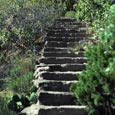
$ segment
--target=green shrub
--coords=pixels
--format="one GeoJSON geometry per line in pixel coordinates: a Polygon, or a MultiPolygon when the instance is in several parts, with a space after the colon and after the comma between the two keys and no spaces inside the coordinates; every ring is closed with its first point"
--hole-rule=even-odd
{"type": "Polygon", "coordinates": [[[108,112],[106,104],[107,98],[104,96],[108,94],[109,94],[112,96],[108,98],[110,100],[111,106],[115,104],[114,94],[115,90],[115,11],[115,5],[114,5],[110,7],[110,8],[104,15],[105,19],[104,20],[103,28],[99,29],[98,34],[98,44],[96,45],[89,46],[86,51],[85,54],[87,58],[87,61],[86,70],[83,71],[80,75],[78,79],[79,79],[79,82],[77,84],[73,85],[72,89],[76,97],[76,102],[77,100],[80,104],[87,105],[88,113],[89,115],[93,115],[94,113],[97,115],[104,115],[108,114],[109,110],[108,112]],[[102,106],[104,113],[103,113],[99,111],[99,106],[102,106]]]}
{"type": "Polygon", "coordinates": [[[0,45],[3,50],[4,48],[8,50],[14,48],[14,47],[19,49],[23,51],[28,49],[32,50],[34,49],[34,45],[37,39],[38,40],[40,36],[44,34],[44,30],[53,23],[54,19],[61,15],[62,9],[61,5],[56,4],[53,0],[50,1],[46,0],[20,0],[22,1],[16,0],[13,1],[9,0],[2,0],[0,4],[1,8],[0,9],[0,45]]]}
{"type": "Polygon", "coordinates": [[[62,13],[63,9],[61,2],[58,4],[55,3],[55,0],[1,0],[0,3],[0,61],[4,67],[3,66],[2,71],[5,77],[9,76],[9,79],[7,79],[8,83],[8,88],[13,92],[20,93],[28,93],[32,84],[33,69],[33,65],[34,65],[32,56],[33,56],[30,52],[29,57],[27,51],[33,52],[35,49],[35,45],[40,42],[43,41],[43,37],[46,33],[46,28],[52,25],[54,20],[59,17],[62,13]]]}
{"type": "Polygon", "coordinates": [[[25,73],[23,76],[19,76],[11,77],[11,78],[9,82],[8,87],[12,90],[19,93],[28,93],[30,89],[31,84],[32,86],[32,81],[33,77],[31,76],[33,76],[33,72],[27,72],[29,73],[25,73]]]}
{"type": "Polygon", "coordinates": [[[101,21],[103,21],[104,17],[104,12],[109,8],[111,4],[110,0],[77,0],[73,7],[74,7],[75,13],[76,11],[75,16],[76,18],[81,21],[81,20],[86,22],[90,24],[90,25],[94,27],[98,27],[99,29],[101,21]]]}
{"type": "Polygon", "coordinates": [[[75,16],[75,12],[73,11],[68,11],[67,13],[66,11],[65,17],[76,18],[75,16]]]}
{"type": "Polygon", "coordinates": [[[8,85],[8,86],[10,89],[10,90],[20,93],[25,93],[29,92],[30,88],[32,84],[33,74],[33,68],[34,64],[32,63],[32,59],[31,57],[29,58],[19,59],[21,58],[16,59],[10,70],[8,85]]]}
{"type": "Polygon", "coordinates": [[[15,112],[11,111],[10,112],[7,106],[7,104],[8,100],[6,98],[2,97],[0,97],[0,115],[17,115],[15,112]]]}

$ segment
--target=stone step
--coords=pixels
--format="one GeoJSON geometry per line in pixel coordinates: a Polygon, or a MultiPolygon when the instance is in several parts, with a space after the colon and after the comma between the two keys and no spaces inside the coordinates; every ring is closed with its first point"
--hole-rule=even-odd
{"type": "Polygon", "coordinates": [[[59,81],[63,80],[65,81],[69,81],[72,80],[70,81],[77,80],[78,76],[80,73],[81,72],[42,72],[40,75],[41,78],[48,80],[59,80],[57,81],[61,80],[59,81]]]}
{"type": "Polygon", "coordinates": [[[67,63],[72,64],[76,64],[74,63],[78,64],[81,64],[86,63],[86,58],[80,58],[82,57],[78,58],[80,57],[74,58],[69,58],[63,57],[59,58],[60,57],[56,58],[42,58],[38,61],[41,63],[48,64],[65,64],[67,63]]]}
{"type": "Polygon", "coordinates": [[[54,53],[50,52],[44,52],[43,55],[45,57],[84,57],[84,52],[82,51],[78,51],[80,52],[73,52],[75,53],[70,52],[66,53],[60,52],[52,52],[54,53]]]}
{"type": "Polygon", "coordinates": [[[64,21],[55,21],[55,22],[53,26],[65,27],[74,26],[74,25],[77,26],[84,26],[82,25],[86,26],[86,24],[84,23],[79,22],[76,20],[72,21],[68,20],[64,21]]]}
{"type": "Polygon", "coordinates": [[[67,64],[63,65],[49,65],[49,70],[47,71],[51,72],[60,71],[60,72],[71,71],[81,71],[85,69],[85,65],[83,64],[67,64]]]}
{"type": "Polygon", "coordinates": [[[39,100],[41,104],[45,105],[49,105],[50,107],[50,105],[54,106],[67,105],[76,105],[75,100],[75,98],[72,93],[66,92],[57,92],[45,91],[41,91],[39,95],[39,100]]]}
{"type": "Polygon", "coordinates": [[[70,21],[65,20],[67,21],[55,21],[54,26],[56,25],[59,26],[63,25],[66,26],[71,25],[75,25],[78,26],[76,25],[82,26],[82,25],[86,26],[86,24],[84,23],[79,22],[76,20],[72,21],[68,20],[70,21]]]}
{"type": "MultiPolygon", "coordinates": [[[[72,50],[71,52],[69,47],[45,47],[44,50],[44,54],[45,52],[50,53],[72,53],[72,50]]],[[[85,51],[82,49],[78,50],[81,51],[85,51]]]]}
{"type": "Polygon", "coordinates": [[[46,30],[49,31],[71,31],[69,30],[73,31],[71,30],[75,31],[73,30],[82,31],[86,32],[87,28],[86,26],[82,25],[81,26],[77,26],[69,27],[55,27],[57,26],[50,27],[46,30]]]}
{"type": "Polygon", "coordinates": [[[39,74],[41,73],[39,72],[45,72],[43,71],[50,72],[56,72],[54,73],[59,72],[77,72],[81,71],[85,69],[86,64],[39,64],[39,66],[36,66],[35,69],[34,76],[38,75],[39,74]]]}
{"type": "Polygon", "coordinates": [[[88,37],[74,37],[76,38],[72,37],[47,37],[46,40],[49,41],[63,42],[79,42],[79,41],[88,39],[88,37]]]}
{"type": "Polygon", "coordinates": [[[88,37],[89,35],[90,34],[82,33],[49,33],[48,32],[47,37],[58,37],[56,36],[61,37],[88,37]]]}
{"type": "Polygon", "coordinates": [[[73,83],[77,83],[77,81],[62,81],[48,80],[43,80],[40,82],[39,80],[38,87],[42,90],[48,91],[52,91],[65,92],[70,92],[70,88],[73,83]]]}
{"type": "Polygon", "coordinates": [[[79,36],[77,35],[88,35],[88,33],[84,32],[82,32],[78,31],[80,32],[73,30],[69,31],[71,30],[67,31],[63,30],[61,31],[56,31],[52,32],[54,31],[48,32],[47,36],[54,36],[52,35],[59,36],[57,35],[61,36],[65,36],[66,38],[67,35],[71,37],[72,35],[75,36],[75,34],[78,38],[79,36]]]}
{"type": "Polygon", "coordinates": [[[55,22],[76,22],[77,20],[73,18],[58,18],[60,19],[56,19],[55,22]]]}
{"type": "Polygon", "coordinates": [[[77,32],[82,33],[87,33],[87,28],[86,27],[82,28],[84,27],[80,28],[74,29],[65,29],[61,28],[57,29],[53,29],[49,30],[49,33],[79,33],[77,32]]]}
{"type": "Polygon", "coordinates": [[[47,52],[47,53],[50,52],[52,53],[57,52],[68,53],[69,51],[68,52],[69,48],[65,48],[55,47],[45,47],[44,49],[44,53],[47,52]]]}
{"type": "Polygon", "coordinates": [[[65,29],[62,29],[58,30],[50,30],[47,35],[55,35],[62,34],[60,35],[73,34],[73,35],[80,34],[88,34],[87,31],[83,31],[86,29],[80,29],[72,30],[68,29],[64,30],[65,29]]]}
{"type": "Polygon", "coordinates": [[[75,105],[77,106],[69,105],[71,106],[42,106],[41,105],[40,110],[38,115],[87,115],[86,111],[85,110],[86,107],[84,106],[79,106],[75,105]]]}
{"type": "Polygon", "coordinates": [[[79,30],[81,28],[86,28],[86,26],[85,25],[81,25],[74,23],[76,24],[70,24],[67,23],[63,24],[56,24],[58,25],[55,24],[51,29],[51,27],[48,29],[52,30],[52,28],[58,29],[56,28],[62,28],[64,31],[64,29],[66,30],[70,29],[68,30],[73,29],[71,30],[75,29],[73,30],[79,30]]]}
{"type": "Polygon", "coordinates": [[[65,29],[69,28],[73,29],[74,26],[75,28],[78,27],[78,28],[87,27],[86,24],[84,24],[76,22],[74,22],[70,23],[72,22],[67,22],[63,23],[65,22],[61,23],[63,22],[60,22],[56,23],[52,26],[55,27],[59,27],[57,28],[61,27],[59,28],[65,28],[65,29]]]}
{"type": "Polygon", "coordinates": [[[74,20],[70,21],[70,20],[61,21],[57,20],[59,21],[56,20],[54,24],[55,25],[67,25],[65,24],[72,25],[84,25],[82,23],[77,21],[78,20],[74,20]]]}
{"type": "Polygon", "coordinates": [[[47,42],[46,46],[49,47],[57,47],[66,48],[69,47],[67,48],[71,47],[76,46],[74,45],[78,43],[76,42],[58,42],[54,41],[50,41],[48,42],[47,42]]]}
{"type": "MultiPolygon", "coordinates": [[[[54,33],[59,33],[57,34],[62,33],[62,31],[65,33],[74,33],[76,30],[76,34],[81,33],[79,34],[85,33],[83,34],[88,34],[87,29],[87,28],[83,26],[81,27],[75,26],[77,27],[70,27],[72,28],[68,27],[69,28],[65,27],[67,28],[63,27],[52,27],[48,28],[48,30],[51,34],[51,32],[54,33]]],[[[67,36],[66,35],[66,37],[67,37],[67,36]]]]}

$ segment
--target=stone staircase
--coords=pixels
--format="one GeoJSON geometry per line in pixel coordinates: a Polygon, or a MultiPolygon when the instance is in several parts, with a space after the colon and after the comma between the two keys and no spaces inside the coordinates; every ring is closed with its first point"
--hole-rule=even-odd
{"type": "Polygon", "coordinates": [[[87,28],[86,25],[73,19],[66,18],[56,19],[54,26],[48,29],[48,33],[46,37],[46,41],[43,49],[41,54],[41,58],[37,60],[36,64],[36,70],[34,75],[35,77],[35,83],[39,90],[38,89],[39,107],[39,111],[38,115],[86,115],[86,113],[84,109],[86,107],[80,105],[76,102],[72,92],[71,93],[70,88],[71,84],[79,82],[77,80],[77,76],[81,71],[85,69],[86,58],[84,56],[84,52],[82,49],[79,51],[74,52],[70,51],[70,47],[71,49],[77,43],[82,40],[88,39],[89,35],[87,32],[87,28]]]}

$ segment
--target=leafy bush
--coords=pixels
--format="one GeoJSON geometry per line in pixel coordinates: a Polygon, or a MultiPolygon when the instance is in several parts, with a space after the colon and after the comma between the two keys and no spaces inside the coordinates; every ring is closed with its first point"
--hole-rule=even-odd
{"type": "Polygon", "coordinates": [[[75,16],[73,17],[76,17],[78,20],[87,22],[88,23],[92,25],[90,26],[96,27],[100,28],[99,27],[102,19],[103,22],[104,16],[104,12],[108,9],[111,4],[110,0],[77,0],[73,7],[75,12],[75,16]]]}
{"type": "MultiPolygon", "coordinates": [[[[55,0],[48,1],[50,0],[1,0],[0,3],[0,61],[2,65],[2,69],[3,73],[1,76],[5,76],[5,77],[9,75],[12,79],[10,81],[10,88],[17,87],[18,83],[20,85],[19,87],[21,87],[21,80],[22,80],[26,81],[27,77],[29,80],[32,73],[27,70],[26,72],[23,72],[24,68],[23,65],[17,63],[16,65],[15,62],[18,61],[14,58],[19,56],[25,58],[28,53],[26,52],[30,51],[33,52],[36,44],[42,41],[44,39],[41,37],[45,33],[45,29],[53,23],[54,19],[60,16],[61,10],[62,12],[61,3],[57,4],[53,1],[55,0]],[[6,70],[7,71],[3,71],[5,68],[6,70]],[[17,80],[17,82],[13,82],[16,80],[17,80]],[[7,68],[6,65],[5,65],[7,62],[7,68]],[[10,67],[11,69],[11,70],[9,69],[10,67]],[[24,77],[19,77],[22,76],[24,77]],[[13,64],[13,68],[12,66],[13,64]],[[9,74],[10,72],[10,76],[9,74]],[[13,74],[14,72],[14,76],[13,74]]],[[[29,83],[28,79],[25,83],[29,84],[29,83]]]]}
{"type": "Polygon", "coordinates": [[[65,17],[76,18],[75,16],[75,12],[73,11],[68,11],[67,13],[66,11],[65,17]]]}
{"type": "Polygon", "coordinates": [[[15,112],[11,111],[10,112],[7,106],[7,99],[3,97],[0,97],[0,115],[17,115],[15,112]]]}
{"type": "MultiPolygon", "coordinates": [[[[52,25],[55,18],[58,18],[61,14],[63,10],[63,8],[61,2],[57,3],[53,0],[5,0],[1,0],[0,3],[0,61],[2,65],[2,72],[3,72],[2,76],[6,77],[7,76],[9,77],[8,82],[8,88],[14,92],[19,93],[28,93],[30,90],[32,80],[33,72],[33,57],[32,59],[33,54],[31,53],[27,57],[28,53],[29,52],[33,52],[35,49],[35,45],[42,41],[44,37],[43,37],[46,33],[46,29],[47,27],[52,25]]],[[[5,114],[8,115],[10,114],[5,114]]]]}
{"type": "Polygon", "coordinates": [[[29,73],[25,73],[23,76],[19,76],[11,77],[11,80],[9,82],[8,87],[12,90],[19,93],[28,93],[31,85],[33,84],[31,83],[33,78],[32,75],[33,77],[33,72],[27,72],[29,73]]]}
{"type": "Polygon", "coordinates": [[[16,0],[13,1],[7,0],[4,1],[2,0],[0,4],[1,8],[0,9],[0,46],[1,44],[2,48],[11,49],[15,47],[13,46],[20,48],[18,49],[24,50],[27,48],[34,50],[33,49],[34,45],[37,39],[39,42],[39,36],[40,36],[44,33],[44,29],[50,25],[52,24],[53,20],[59,16],[62,8],[52,0],[51,1],[45,0],[20,0],[22,1],[16,0]]]}
{"type": "Polygon", "coordinates": [[[33,67],[34,65],[32,61],[32,58],[27,58],[23,59],[17,58],[19,59],[16,59],[14,64],[13,65],[10,70],[8,85],[9,89],[13,91],[17,92],[21,94],[22,93],[28,93],[32,84],[33,74],[33,67]]]}
{"type": "Polygon", "coordinates": [[[114,5],[110,7],[110,8],[104,15],[105,19],[104,20],[103,28],[99,29],[98,34],[98,44],[96,45],[89,46],[86,51],[85,54],[87,58],[87,61],[86,70],[85,70],[81,73],[79,77],[79,81],[77,84],[73,85],[72,90],[73,90],[76,97],[76,100],[81,104],[87,105],[88,107],[88,113],[89,115],[93,115],[94,113],[97,115],[104,115],[109,114],[107,108],[106,104],[107,98],[105,95],[111,94],[110,95],[112,96],[108,97],[108,98],[109,102],[110,100],[111,106],[115,104],[114,94],[115,92],[115,50],[115,5],[114,5]],[[99,106],[102,106],[103,110],[104,113],[103,113],[99,111],[99,106]]]}

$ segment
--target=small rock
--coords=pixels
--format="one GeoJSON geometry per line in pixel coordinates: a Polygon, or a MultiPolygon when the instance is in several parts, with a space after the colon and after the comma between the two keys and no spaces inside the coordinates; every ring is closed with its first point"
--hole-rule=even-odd
{"type": "Polygon", "coordinates": [[[39,109],[39,102],[35,103],[37,104],[32,104],[31,106],[24,109],[23,109],[21,113],[24,114],[22,113],[26,113],[26,115],[38,115],[39,109]]]}

